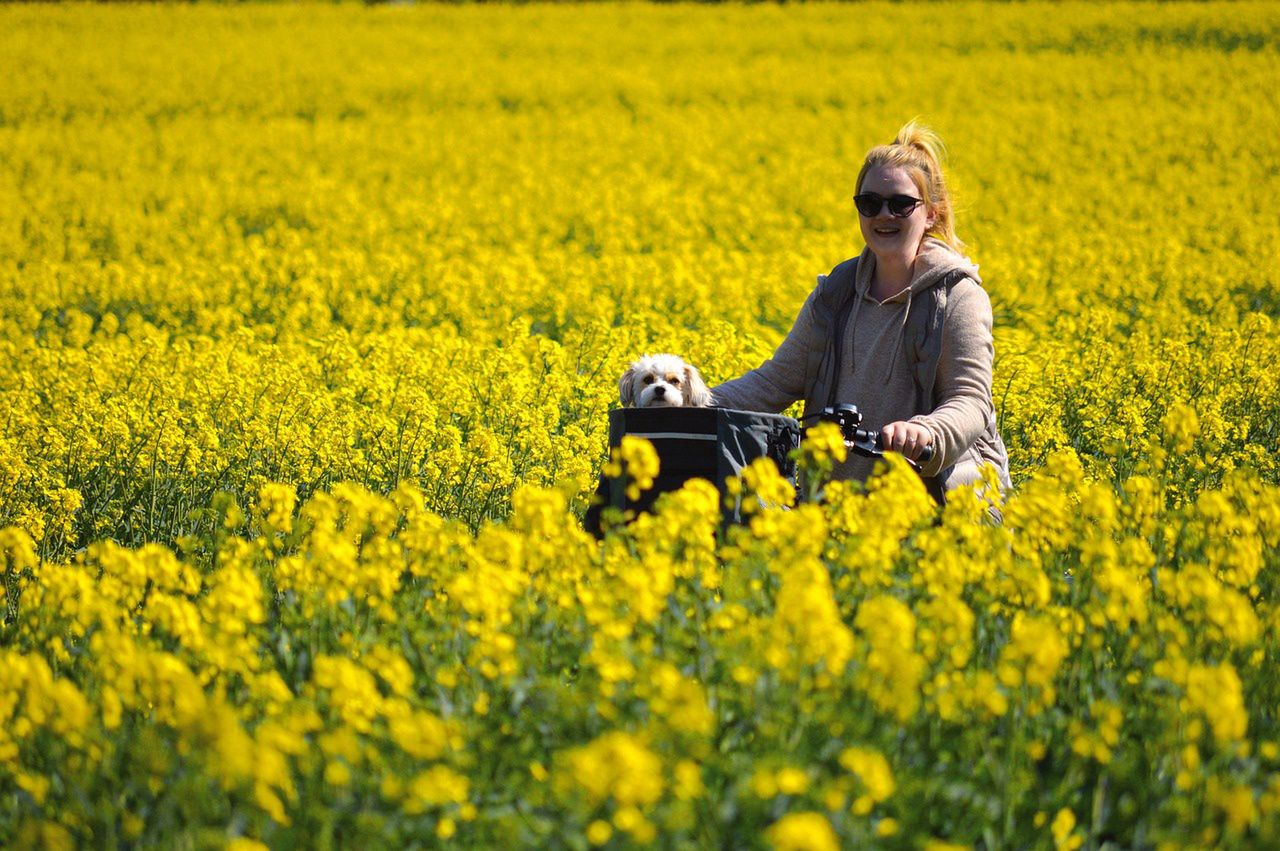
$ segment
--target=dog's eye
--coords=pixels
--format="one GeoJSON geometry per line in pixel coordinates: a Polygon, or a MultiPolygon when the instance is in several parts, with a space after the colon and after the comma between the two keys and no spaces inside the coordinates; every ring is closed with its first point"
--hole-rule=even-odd
{"type": "Polygon", "coordinates": [[[643,380],[643,384],[649,385],[653,383],[656,378],[652,375],[646,375],[643,380]]]}
{"type": "Polygon", "coordinates": [[[680,382],[679,377],[672,375],[667,378],[668,382],[675,386],[679,386],[680,382]]]}

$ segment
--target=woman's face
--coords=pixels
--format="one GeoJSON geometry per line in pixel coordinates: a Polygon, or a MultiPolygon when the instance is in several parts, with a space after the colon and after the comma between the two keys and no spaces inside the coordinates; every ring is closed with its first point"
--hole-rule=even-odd
{"type": "MultiPolygon", "coordinates": [[[[887,255],[915,256],[926,232],[934,225],[934,214],[922,200],[906,217],[896,217],[890,211],[889,204],[881,203],[873,216],[858,214],[862,234],[867,245],[876,256],[887,255]]],[[[865,175],[858,195],[876,195],[886,199],[901,195],[919,199],[921,192],[907,170],[900,167],[872,166],[865,175]]]]}

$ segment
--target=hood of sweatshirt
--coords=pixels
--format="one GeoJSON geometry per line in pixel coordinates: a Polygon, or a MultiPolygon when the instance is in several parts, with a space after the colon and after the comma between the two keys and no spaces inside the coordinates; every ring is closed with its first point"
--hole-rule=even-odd
{"type": "MultiPolygon", "coordinates": [[[[896,364],[905,331],[913,297],[937,285],[953,270],[963,269],[968,277],[980,284],[981,280],[978,274],[978,266],[943,242],[933,237],[926,237],[916,258],[909,287],[885,300],[883,304],[906,302],[897,323],[893,353],[883,381],[887,384],[896,364]]],[[[869,292],[875,269],[875,257],[869,248],[864,248],[859,260],[855,286],[856,293],[850,327],[855,327],[860,305],[864,298],[871,298],[869,292]]]]}
{"type": "MultiPolygon", "coordinates": [[[[931,237],[926,237],[916,258],[909,287],[887,299],[885,304],[901,300],[909,300],[912,295],[920,293],[936,285],[953,270],[962,269],[976,282],[981,283],[977,265],[938,239],[931,237]]],[[[855,286],[858,293],[867,295],[875,269],[875,257],[869,249],[864,248],[860,260],[855,286]]]]}

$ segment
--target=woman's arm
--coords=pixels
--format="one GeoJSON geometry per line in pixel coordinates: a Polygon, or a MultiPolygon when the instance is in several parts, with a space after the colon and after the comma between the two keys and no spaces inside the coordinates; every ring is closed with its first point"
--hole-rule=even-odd
{"type": "Polygon", "coordinates": [[[989,296],[979,284],[969,282],[955,286],[950,295],[935,385],[936,408],[929,414],[912,417],[910,421],[924,425],[932,435],[935,451],[933,459],[922,469],[923,475],[933,475],[957,462],[984,431],[989,418],[994,416],[992,397],[992,368],[994,353],[992,334],[992,313],[989,296]]]}
{"type": "Polygon", "coordinates": [[[817,293],[816,288],[807,298],[789,332],[770,359],[742,376],[719,385],[711,390],[715,405],[736,409],[772,413],[778,413],[804,397],[809,340],[812,323],[812,301],[817,293]]]}

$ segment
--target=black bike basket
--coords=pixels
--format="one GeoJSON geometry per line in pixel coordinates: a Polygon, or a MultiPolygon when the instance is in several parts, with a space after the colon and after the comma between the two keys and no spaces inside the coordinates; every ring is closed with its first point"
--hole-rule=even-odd
{"type": "MultiPolygon", "coordinates": [[[[652,487],[634,501],[626,498],[626,480],[609,479],[602,475],[595,499],[585,518],[585,527],[594,534],[600,535],[600,510],[609,506],[636,512],[647,512],[660,494],[679,489],[689,479],[700,478],[715,484],[723,499],[726,479],[736,476],[753,461],[762,457],[773,458],[783,476],[795,483],[795,463],[789,454],[800,442],[800,428],[797,421],[789,417],[721,408],[621,408],[610,411],[610,448],[618,447],[626,435],[650,440],[659,458],[659,472],[652,487]]],[[[743,522],[738,509],[733,505],[722,508],[725,524],[743,522]]]]}

